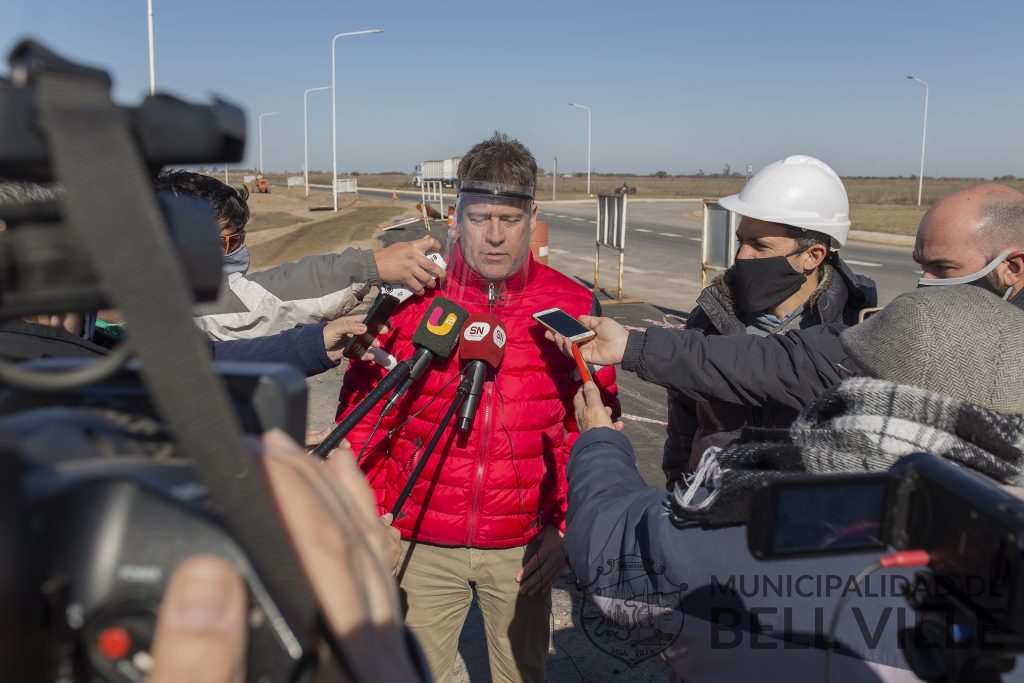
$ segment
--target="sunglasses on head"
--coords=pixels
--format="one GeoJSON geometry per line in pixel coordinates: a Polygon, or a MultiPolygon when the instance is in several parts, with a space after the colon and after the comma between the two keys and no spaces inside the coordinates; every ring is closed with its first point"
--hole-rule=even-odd
{"type": "Polygon", "coordinates": [[[219,236],[223,247],[223,253],[227,255],[235,251],[243,245],[245,237],[245,228],[234,233],[219,236]]]}

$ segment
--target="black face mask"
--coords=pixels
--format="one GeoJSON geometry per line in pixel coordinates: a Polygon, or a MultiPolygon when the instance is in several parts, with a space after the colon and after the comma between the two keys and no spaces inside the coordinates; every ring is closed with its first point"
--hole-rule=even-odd
{"type": "Polygon", "coordinates": [[[731,284],[738,311],[753,313],[768,310],[797,292],[807,279],[805,275],[795,270],[789,262],[787,257],[801,252],[799,250],[783,256],[746,259],[736,259],[732,267],[733,275],[731,284]]]}

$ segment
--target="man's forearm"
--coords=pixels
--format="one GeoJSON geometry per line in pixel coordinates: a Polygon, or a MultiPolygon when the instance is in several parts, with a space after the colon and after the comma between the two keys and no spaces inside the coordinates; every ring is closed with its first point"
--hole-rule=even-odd
{"type": "Polygon", "coordinates": [[[818,395],[842,380],[839,365],[849,358],[839,342],[838,328],[829,326],[785,335],[706,336],[698,330],[668,330],[652,327],[644,332],[630,331],[622,363],[623,369],[634,371],[643,380],[676,390],[695,400],[716,400],[756,407],[778,406],[800,410],[818,395]]]}

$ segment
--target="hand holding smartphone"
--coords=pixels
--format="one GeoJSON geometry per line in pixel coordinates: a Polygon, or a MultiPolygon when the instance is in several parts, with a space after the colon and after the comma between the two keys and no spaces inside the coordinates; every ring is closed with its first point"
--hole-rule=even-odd
{"type": "Polygon", "coordinates": [[[556,307],[533,314],[535,320],[553,332],[567,338],[572,344],[572,351],[583,382],[591,381],[591,374],[577,346],[595,337],[596,333],[565,312],[556,307]]]}

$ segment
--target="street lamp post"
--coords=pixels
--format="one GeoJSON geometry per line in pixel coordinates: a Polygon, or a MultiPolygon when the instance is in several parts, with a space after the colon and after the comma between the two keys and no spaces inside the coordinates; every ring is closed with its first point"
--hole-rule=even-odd
{"type": "Polygon", "coordinates": [[[384,32],[380,29],[371,29],[352,32],[348,32],[336,34],[332,39],[331,44],[331,83],[332,113],[332,181],[331,190],[333,197],[333,209],[336,213],[338,209],[337,188],[337,165],[336,142],[336,90],[335,67],[335,45],[338,38],[359,35],[384,32]]]}
{"type": "Polygon", "coordinates": [[[912,75],[907,75],[905,78],[916,81],[924,85],[925,89],[924,119],[922,137],[921,155],[919,179],[919,188],[917,205],[920,206],[922,200],[923,178],[924,168],[925,148],[927,125],[928,102],[929,88],[928,83],[917,77],[912,75]]]}
{"type": "Polygon", "coordinates": [[[149,55],[149,68],[150,90],[150,95],[155,95],[155,75],[154,50],[153,6],[152,0],[148,0],[147,4],[148,14],[148,33],[149,55]]]}
{"type": "Polygon", "coordinates": [[[557,170],[557,157],[558,156],[554,157],[554,161],[552,177],[552,201],[556,201],[556,188],[558,171],[557,170]]]}
{"type": "Polygon", "coordinates": [[[259,172],[262,176],[264,170],[263,165],[262,127],[263,118],[279,114],[279,112],[271,112],[260,114],[258,118],[259,124],[259,172]]]}
{"type": "Polygon", "coordinates": [[[305,196],[309,197],[308,159],[308,96],[311,92],[331,89],[329,85],[305,90],[304,97],[304,169],[305,191],[305,196]]]}
{"type": "Polygon", "coordinates": [[[591,109],[587,106],[575,103],[569,103],[569,106],[581,108],[586,110],[588,114],[588,151],[587,174],[587,193],[589,197],[591,194],[591,109]]]}

